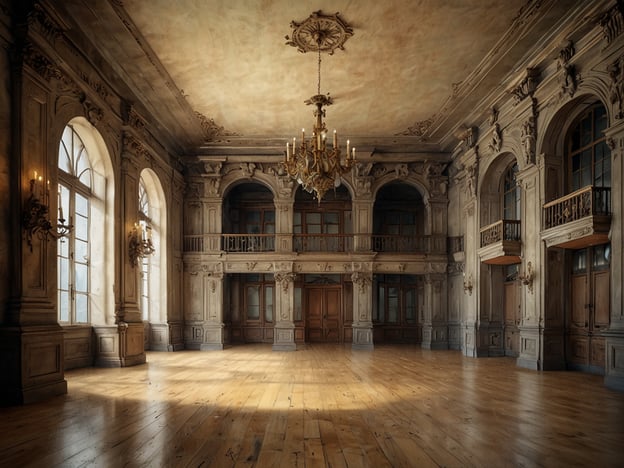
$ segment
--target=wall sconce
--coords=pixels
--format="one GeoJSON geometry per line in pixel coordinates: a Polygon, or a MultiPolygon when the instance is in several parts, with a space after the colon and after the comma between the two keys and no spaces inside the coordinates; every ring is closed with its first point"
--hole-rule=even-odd
{"type": "Polygon", "coordinates": [[[32,239],[36,234],[40,240],[47,240],[49,235],[56,239],[67,237],[73,229],[72,225],[66,222],[63,212],[59,194],[59,216],[55,227],[49,219],[49,181],[47,182],[44,196],[43,179],[34,172],[34,178],[30,180],[30,194],[25,203],[22,222],[26,237],[31,253],[33,249],[32,239]]]}
{"type": "Polygon", "coordinates": [[[137,266],[138,264],[139,258],[143,258],[156,252],[151,239],[151,228],[146,221],[142,220],[135,224],[128,236],[129,242],[128,250],[131,266],[137,266]]]}
{"type": "Polygon", "coordinates": [[[518,278],[521,280],[522,284],[528,286],[529,292],[533,293],[533,289],[534,271],[531,263],[530,260],[527,264],[526,268],[525,273],[519,274],[518,278]]]}
{"type": "Polygon", "coordinates": [[[465,294],[466,292],[470,295],[472,294],[473,286],[472,281],[472,277],[470,274],[467,279],[465,274],[464,272],[464,278],[463,287],[465,294]]]}

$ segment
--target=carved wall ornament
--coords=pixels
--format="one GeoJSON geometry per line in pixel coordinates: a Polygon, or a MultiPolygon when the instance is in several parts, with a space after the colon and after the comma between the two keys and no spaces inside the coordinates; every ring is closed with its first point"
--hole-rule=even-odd
{"type": "Polygon", "coordinates": [[[523,149],[524,157],[527,165],[535,162],[536,129],[535,116],[531,116],[523,123],[521,133],[521,141],[523,149]]]}
{"type": "Polygon", "coordinates": [[[212,141],[218,137],[225,136],[237,136],[239,135],[233,132],[229,132],[225,131],[224,127],[220,126],[211,118],[205,116],[199,112],[194,112],[199,121],[201,127],[203,131],[205,141],[212,141]]]}
{"type": "Polygon", "coordinates": [[[477,190],[478,176],[478,162],[476,162],[466,168],[467,175],[466,180],[466,190],[469,197],[476,197],[477,190]]]}
{"type": "Polygon", "coordinates": [[[30,25],[38,25],[39,29],[50,43],[63,36],[63,30],[60,24],[52,19],[39,3],[34,3],[32,10],[29,12],[27,20],[30,25]]]}
{"type": "Polygon", "coordinates": [[[607,44],[611,44],[621,33],[624,28],[624,21],[621,2],[618,2],[615,6],[605,13],[599,18],[598,22],[601,27],[603,32],[603,36],[607,42],[607,44]]]}
{"type": "Polygon", "coordinates": [[[204,172],[209,175],[221,175],[222,168],[223,166],[222,162],[204,162],[203,165],[204,172]]]}
{"type": "Polygon", "coordinates": [[[573,97],[576,91],[578,84],[576,69],[574,65],[569,63],[575,53],[575,50],[572,41],[568,41],[567,45],[562,49],[560,51],[557,60],[557,68],[560,72],[561,93],[573,97]]]}
{"type": "Polygon", "coordinates": [[[525,78],[511,91],[514,97],[515,103],[516,105],[526,98],[533,95],[537,87],[538,79],[540,75],[539,71],[535,68],[527,68],[525,78]]]}
{"type": "Polygon", "coordinates": [[[289,286],[293,283],[296,278],[296,273],[290,272],[285,272],[283,273],[275,273],[274,276],[276,283],[279,283],[283,291],[286,292],[289,290],[289,286]]]}
{"type": "Polygon", "coordinates": [[[491,127],[492,126],[498,122],[499,110],[494,107],[492,107],[489,112],[488,115],[488,123],[491,127]]]}
{"type": "Polygon", "coordinates": [[[371,177],[354,177],[354,181],[355,189],[357,196],[362,197],[366,196],[371,194],[372,180],[374,179],[371,177]]]}
{"type": "Polygon", "coordinates": [[[49,82],[53,78],[61,78],[61,72],[54,62],[30,43],[27,43],[23,49],[23,62],[35,71],[35,72],[45,80],[49,82]]]}
{"type": "Polygon", "coordinates": [[[489,149],[493,153],[497,153],[501,151],[502,145],[502,132],[498,123],[495,123],[492,129],[492,134],[490,142],[488,144],[489,149]]]}
{"type": "Polygon", "coordinates": [[[478,127],[471,127],[467,128],[463,127],[456,132],[456,136],[468,149],[473,148],[476,146],[478,139],[478,127]]]}
{"type": "Polygon", "coordinates": [[[404,178],[408,176],[409,174],[409,169],[407,164],[405,163],[399,163],[394,166],[395,177],[398,178],[404,178]]]}
{"type": "Polygon", "coordinates": [[[618,120],[624,118],[624,68],[623,63],[624,57],[620,57],[611,64],[608,68],[608,72],[611,79],[610,88],[610,100],[614,107],[614,118],[618,120]]]}
{"type": "Polygon", "coordinates": [[[243,173],[243,176],[249,178],[253,178],[257,167],[255,163],[251,162],[247,163],[240,163],[240,169],[243,173]]]}
{"type": "Polygon", "coordinates": [[[255,268],[257,264],[257,262],[247,262],[246,265],[247,270],[249,271],[253,271],[255,268]]]}
{"type": "Polygon", "coordinates": [[[210,196],[215,196],[219,195],[220,187],[221,183],[221,179],[220,177],[218,178],[208,178],[205,183],[206,193],[210,196]]]}
{"type": "Polygon", "coordinates": [[[99,123],[103,118],[104,114],[103,110],[88,99],[83,99],[82,102],[84,112],[87,119],[93,126],[97,127],[99,123]]]}
{"type": "MultiPolygon", "coordinates": [[[[277,176],[277,180],[278,190],[279,195],[283,197],[291,197],[294,187],[294,181],[291,177],[287,176],[277,176]]],[[[287,206],[285,210],[288,210],[287,206]]]]}
{"type": "Polygon", "coordinates": [[[401,135],[418,137],[422,142],[427,140],[426,134],[430,127],[432,126],[435,119],[435,115],[425,120],[417,122],[406,130],[397,134],[397,136],[401,135]]]}
{"type": "Polygon", "coordinates": [[[321,10],[313,13],[305,20],[300,23],[291,20],[290,27],[292,28],[291,37],[285,36],[287,41],[286,44],[297,48],[298,51],[303,53],[320,51],[332,55],[336,49],[344,50],[344,44],[353,34],[353,28],[340,18],[338,12],[333,15],[324,15],[321,10]]]}
{"type": "Polygon", "coordinates": [[[366,163],[366,164],[360,162],[356,162],[354,169],[354,172],[356,177],[365,177],[370,175],[372,169],[374,164],[371,162],[366,163]]]}
{"type": "Polygon", "coordinates": [[[372,281],[368,274],[361,273],[361,272],[356,271],[352,273],[351,278],[352,282],[358,286],[360,293],[364,294],[368,285],[372,284],[372,281]]]}
{"type": "Polygon", "coordinates": [[[97,80],[91,79],[87,74],[82,71],[79,71],[80,78],[105,101],[110,95],[110,93],[105,85],[101,82],[97,80]]]}

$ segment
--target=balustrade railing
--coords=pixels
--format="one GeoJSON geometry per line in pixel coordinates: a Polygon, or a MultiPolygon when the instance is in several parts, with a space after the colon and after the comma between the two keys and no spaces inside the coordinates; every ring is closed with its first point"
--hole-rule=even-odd
{"type": "Polygon", "coordinates": [[[544,220],[544,229],[548,229],[587,217],[595,215],[611,215],[611,189],[599,187],[588,186],[548,203],[543,206],[544,220]]]}
{"type": "Polygon", "coordinates": [[[521,241],[521,222],[518,220],[500,220],[496,222],[484,227],[480,231],[480,247],[485,247],[492,244],[503,241],[521,241]]]}
{"type": "Polygon", "coordinates": [[[275,250],[275,234],[223,234],[222,236],[223,242],[222,249],[228,252],[266,252],[275,250]]]}
{"type": "MultiPolygon", "coordinates": [[[[447,236],[376,235],[361,234],[360,239],[371,239],[371,249],[376,252],[400,253],[428,253],[443,254],[447,253],[447,236]]],[[[359,235],[347,234],[293,234],[293,252],[354,252],[354,240],[359,235]]],[[[275,250],[275,234],[221,234],[220,249],[229,252],[270,252],[275,250]]],[[[215,235],[185,235],[184,240],[184,252],[208,252],[211,245],[219,244],[218,239],[214,239],[215,235]]],[[[367,240],[364,244],[368,244],[367,240]]]]}
{"type": "Polygon", "coordinates": [[[297,252],[347,252],[353,250],[353,234],[293,234],[293,250],[297,252]]]}
{"type": "Polygon", "coordinates": [[[398,235],[372,235],[372,249],[376,252],[398,252],[421,253],[446,253],[447,244],[447,236],[420,236],[398,235]]]}

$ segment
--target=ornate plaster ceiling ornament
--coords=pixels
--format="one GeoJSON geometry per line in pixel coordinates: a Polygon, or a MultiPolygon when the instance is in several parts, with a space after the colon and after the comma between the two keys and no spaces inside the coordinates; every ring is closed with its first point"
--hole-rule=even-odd
{"type": "Polygon", "coordinates": [[[318,51],[332,55],[337,48],[344,50],[344,44],[353,34],[353,29],[339,17],[339,13],[332,15],[324,15],[320,10],[311,14],[309,18],[300,23],[293,20],[290,25],[293,30],[291,36],[284,36],[287,40],[286,44],[297,48],[299,52],[305,53],[312,51],[316,52],[318,51]]]}

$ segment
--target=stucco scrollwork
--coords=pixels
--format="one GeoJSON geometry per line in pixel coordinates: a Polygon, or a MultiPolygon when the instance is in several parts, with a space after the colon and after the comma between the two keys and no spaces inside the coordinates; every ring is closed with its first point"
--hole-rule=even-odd
{"type": "Polygon", "coordinates": [[[525,122],[524,120],[521,131],[521,139],[523,151],[523,154],[525,158],[526,164],[532,164],[535,160],[536,129],[535,116],[531,115],[525,122]]]}
{"type": "Polygon", "coordinates": [[[515,104],[518,104],[526,98],[533,95],[537,87],[538,79],[540,75],[539,70],[534,68],[527,68],[526,75],[520,83],[516,87],[511,90],[511,92],[514,96],[515,104]]]}
{"type": "Polygon", "coordinates": [[[621,33],[624,28],[624,20],[619,1],[618,4],[605,13],[599,18],[598,23],[602,28],[604,37],[608,44],[611,44],[621,33]]]}
{"type": "Polygon", "coordinates": [[[358,286],[360,293],[365,293],[367,288],[372,282],[370,275],[358,271],[354,271],[351,276],[352,282],[358,286]]]}
{"type": "Polygon", "coordinates": [[[219,195],[220,188],[221,182],[221,178],[219,177],[211,177],[206,179],[205,184],[206,193],[211,196],[214,196],[219,195]]]}
{"type": "Polygon", "coordinates": [[[569,63],[575,53],[575,50],[572,41],[568,41],[567,45],[562,49],[561,49],[557,58],[557,68],[560,72],[561,93],[573,97],[577,88],[577,80],[576,69],[574,65],[569,63]]]}
{"type": "Polygon", "coordinates": [[[296,277],[296,273],[290,272],[278,272],[274,274],[276,283],[279,283],[283,291],[283,292],[287,292],[290,286],[294,281],[296,277]]]}
{"type": "Polygon", "coordinates": [[[610,99],[611,103],[614,107],[614,118],[618,120],[624,118],[624,66],[622,64],[624,57],[621,57],[613,62],[608,68],[608,72],[611,79],[610,88],[610,99]]]}

